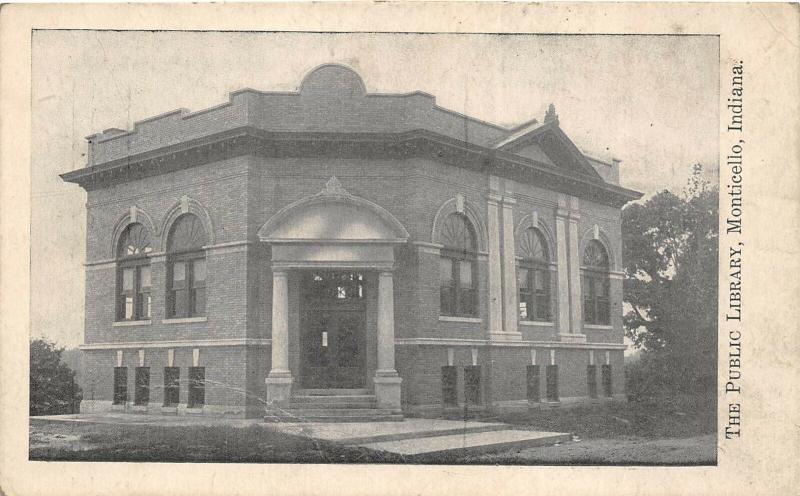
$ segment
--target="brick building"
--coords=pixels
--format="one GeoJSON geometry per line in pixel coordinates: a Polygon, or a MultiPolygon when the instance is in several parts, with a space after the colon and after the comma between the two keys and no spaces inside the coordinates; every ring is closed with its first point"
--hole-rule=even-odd
{"type": "Polygon", "coordinates": [[[295,92],[236,91],[223,105],[192,113],[182,109],[137,122],[130,132],[112,128],[88,137],[88,166],[61,176],[88,191],[87,212],[85,367],[88,379],[81,411],[118,410],[256,416],[269,412],[305,413],[313,404],[351,406],[362,415],[398,417],[399,412],[451,408],[496,408],[533,404],[556,404],[616,397],[624,392],[620,207],[641,195],[618,185],[618,161],[603,162],[584,155],[561,130],[552,105],[544,117],[509,129],[438,107],[433,96],[424,93],[368,94],[359,75],[344,66],[327,64],[310,71],[295,92]]]}

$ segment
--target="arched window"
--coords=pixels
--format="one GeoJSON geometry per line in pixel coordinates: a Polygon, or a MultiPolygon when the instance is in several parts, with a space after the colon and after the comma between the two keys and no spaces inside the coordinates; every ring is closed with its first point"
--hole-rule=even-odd
{"type": "Polygon", "coordinates": [[[604,246],[598,240],[590,240],[584,251],[582,262],[582,284],[584,321],[588,324],[610,325],[609,280],[609,256],[604,246]]]}
{"type": "Polygon", "coordinates": [[[119,239],[116,256],[117,260],[117,289],[116,320],[144,320],[151,318],[151,277],[150,262],[147,256],[152,250],[150,237],[148,232],[141,223],[133,223],[126,227],[119,239]]]}
{"type": "Polygon", "coordinates": [[[538,229],[532,227],[525,230],[519,241],[519,254],[521,258],[517,269],[519,304],[519,315],[521,320],[551,321],[550,304],[551,295],[550,286],[550,273],[549,266],[550,256],[548,247],[544,237],[538,229]]]}
{"type": "Polygon", "coordinates": [[[192,214],[184,214],[175,221],[170,231],[167,245],[168,253],[167,298],[167,317],[174,318],[200,316],[205,314],[206,294],[206,267],[205,254],[202,247],[207,244],[207,236],[204,228],[199,218],[192,214]]]}
{"type": "Polygon", "coordinates": [[[476,244],[474,231],[468,220],[462,213],[451,213],[444,221],[440,230],[440,242],[444,245],[441,251],[440,266],[440,301],[441,315],[448,316],[461,316],[468,317],[476,315],[476,279],[475,260],[476,244]]]}

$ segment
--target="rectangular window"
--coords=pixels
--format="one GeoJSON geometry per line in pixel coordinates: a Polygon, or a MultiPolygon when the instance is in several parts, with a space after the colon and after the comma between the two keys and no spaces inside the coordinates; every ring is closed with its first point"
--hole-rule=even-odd
{"type": "Polygon", "coordinates": [[[610,324],[609,305],[609,279],[604,277],[599,282],[597,293],[597,318],[599,324],[610,324]]]}
{"type": "Polygon", "coordinates": [[[192,302],[191,315],[201,315],[205,313],[206,299],[206,287],[205,283],[206,277],[206,263],[205,259],[197,259],[192,262],[192,302]]]}
{"type": "Polygon", "coordinates": [[[532,402],[540,402],[540,365],[527,365],[527,399],[532,402]]]}
{"type": "Polygon", "coordinates": [[[597,398],[598,394],[597,386],[597,382],[596,365],[587,365],[587,381],[588,393],[591,398],[597,398]]]}
{"type": "Polygon", "coordinates": [[[455,290],[454,292],[453,265],[453,260],[443,257],[440,260],[440,294],[441,314],[449,316],[455,315],[456,311],[454,302],[455,290]]]}
{"type": "Polygon", "coordinates": [[[520,318],[524,320],[546,321],[550,321],[550,303],[549,270],[540,268],[519,268],[517,274],[520,311],[520,318]]]}
{"type": "Polygon", "coordinates": [[[544,321],[550,321],[550,302],[549,279],[549,270],[542,270],[540,269],[535,271],[535,296],[536,300],[535,305],[536,310],[535,315],[535,320],[544,321]]]}
{"type": "Polygon", "coordinates": [[[137,318],[142,319],[147,319],[151,318],[151,269],[150,265],[144,265],[139,267],[139,283],[137,303],[137,318]]]}
{"type": "Polygon", "coordinates": [[[582,276],[583,305],[584,317],[585,323],[594,324],[606,325],[610,324],[609,280],[606,274],[594,273],[589,273],[582,276]]]}
{"type": "Polygon", "coordinates": [[[179,403],[180,389],[180,367],[165,367],[164,372],[164,406],[175,406],[179,403]]]}
{"type": "Polygon", "coordinates": [[[149,402],[149,394],[150,372],[149,367],[136,367],[135,372],[135,396],[134,401],[135,405],[147,405],[149,402]]]}
{"type": "Polygon", "coordinates": [[[474,316],[476,312],[475,265],[472,260],[463,260],[463,254],[450,254],[443,255],[440,259],[440,314],[448,316],[474,316]]]}
{"type": "Polygon", "coordinates": [[[124,320],[133,320],[134,312],[134,303],[133,296],[129,296],[125,295],[124,298],[124,320]]]}
{"type": "Polygon", "coordinates": [[[128,399],[127,384],[127,367],[114,367],[113,400],[113,404],[117,405],[126,403],[128,399]]]}
{"type": "Polygon", "coordinates": [[[123,274],[122,281],[122,288],[123,292],[132,292],[134,287],[134,267],[130,267],[123,269],[122,274],[123,274]]]}
{"type": "Polygon", "coordinates": [[[151,266],[139,259],[138,261],[126,261],[125,266],[118,268],[118,284],[116,320],[134,320],[149,319],[151,315],[151,266]]]}
{"type": "Polygon", "coordinates": [[[559,402],[558,381],[558,365],[548,365],[546,368],[546,389],[547,401],[552,402],[559,402]]]}
{"type": "Polygon", "coordinates": [[[454,366],[442,366],[442,384],[443,402],[444,406],[458,406],[457,389],[457,368],[454,366]]]}
{"type": "Polygon", "coordinates": [[[203,406],[205,401],[205,367],[189,367],[188,408],[198,408],[203,406]]]}
{"type": "Polygon", "coordinates": [[[529,270],[525,268],[519,268],[517,272],[519,299],[519,318],[523,320],[528,320],[533,319],[531,301],[531,294],[529,286],[529,270]]]}
{"type": "Polygon", "coordinates": [[[459,272],[458,276],[459,280],[459,290],[458,315],[474,315],[474,306],[475,293],[473,283],[473,262],[463,260],[458,262],[459,272]]]}
{"type": "Polygon", "coordinates": [[[186,263],[182,261],[177,261],[172,264],[171,287],[171,304],[172,308],[171,317],[187,317],[189,309],[189,293],[186,278],[187,274],[186,263]]]}
{"type": "Polygon", "coordinates": [[[477,366],[469,366],[465,367],[465,402],[469,405],[481,405],[481,367],[476,365],[477,366]]]}
{"type": "Polygon", "coordinates": [[[612,381],[611,369],[611,365],[602,365],[602,378],[603,390],[604,396],[609,397],[609,398],[613,396],[612,381]]]}
{"type": "Polygon", "coordinates": [[[583,301],[583,309],[584,321],[591,324],[595,322],[594,305],[592,294],[591,280],[587,277],[582,277],[582,287],[584,288],[583,301]]]}
{"type": "Polygon", "coordinates": [[[134,301],[135,287],[135,267],[122,268],[119,282],[120,286],[118,313],[117,316],[119,320],[130,320],[134,319],[135,311],[134,301]]]}

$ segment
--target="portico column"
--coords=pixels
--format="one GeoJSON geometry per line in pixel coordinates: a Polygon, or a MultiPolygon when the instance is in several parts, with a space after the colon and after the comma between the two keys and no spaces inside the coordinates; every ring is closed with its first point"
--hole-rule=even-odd
{"type": "Polygon", "coordinates": [[[388,271],[381,271],[378,277],[378,309],[377,332],[377,369],[373,380],[375,387],[375,393],[379,408],[401,409],[401,391],[400,387],[402,380],[395,369],[394,316],[393,273],[388,271]]]}
{"type": "Polygon", "coordinates": [[[290,397],[291,391],[292,377],[289,368],[288,305],[288,273],[284,270],[273,270],[272,314],[271,353],[272,360],[270,373],[266,379],[267,389],[267,403],[287,401],[290,397]]]}

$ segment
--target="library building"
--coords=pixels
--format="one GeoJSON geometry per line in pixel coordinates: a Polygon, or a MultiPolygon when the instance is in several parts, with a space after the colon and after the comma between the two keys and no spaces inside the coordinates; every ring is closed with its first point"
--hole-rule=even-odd
{"type": "Polygon", "coordinates": [[[515,127],[500,126],[438,106],[435,97],[425,92],[373,93],[357,72],[340,64],[324,64],[300,76],[296,92],[238,89],[224,103],[198,112],[179,109],[136,122],[131,130],[108,129],[88,137],[87,165],[60,176],[87,191],[85,331],[82,412],[121,411],[142,413],[320,420],[333,419],[402,420],[403,415],[593,404],[624,399],[621,207],[642,195],[619,185],[619,159],[588,156],[561,130],[555,107],[515,127]]]}

